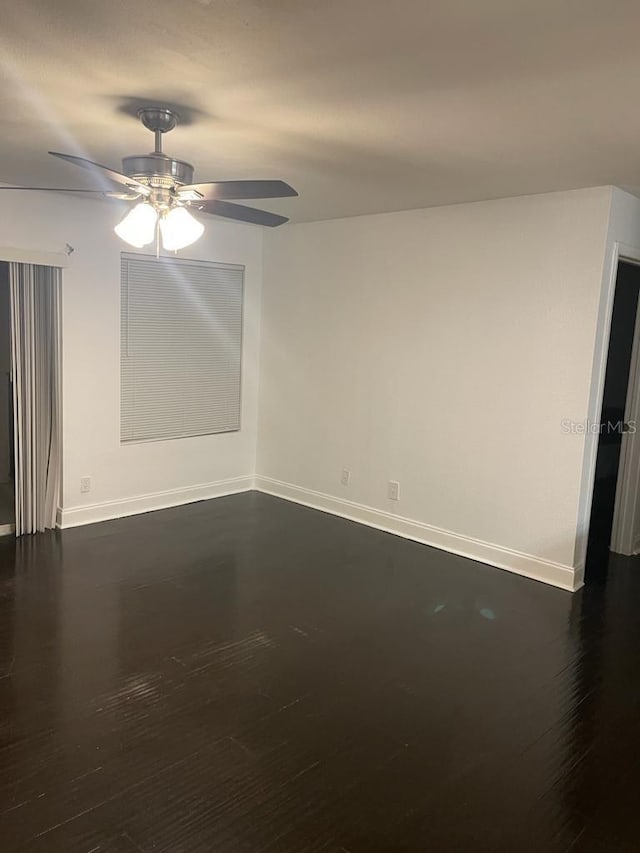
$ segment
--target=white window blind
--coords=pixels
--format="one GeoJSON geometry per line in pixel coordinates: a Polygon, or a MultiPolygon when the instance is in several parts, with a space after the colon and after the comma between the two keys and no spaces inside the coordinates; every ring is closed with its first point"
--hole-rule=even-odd
{"type": "Polygon", "coordinates": [[[121,253],[121,442],[149,441],[234,431],[240,427],[242,322],[244,268],[240,266],[121,253]]]}

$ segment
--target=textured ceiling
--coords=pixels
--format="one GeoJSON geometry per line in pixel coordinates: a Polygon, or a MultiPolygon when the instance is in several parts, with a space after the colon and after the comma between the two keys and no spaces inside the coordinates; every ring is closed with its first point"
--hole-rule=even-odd
{"type": "Polygon", "coordinates": [[[638,108],[640,3],[634,0],[211,0],[0,0],[0,101],[4,121],[0,137],[0,182],[87,187],[91,177],[46,155],[47,149],[75,152],[118,168],[121,156],[151,150],[153,138],[129,114],[137,104],[168,102],[181,105],[188,122],[165,139],[167,153],[194,162],[198,180],[259,177],[287,179],[302,197],[263,205],[302,221],[612,183],[635,191],[640,185],[640,112],[638,108]]]}

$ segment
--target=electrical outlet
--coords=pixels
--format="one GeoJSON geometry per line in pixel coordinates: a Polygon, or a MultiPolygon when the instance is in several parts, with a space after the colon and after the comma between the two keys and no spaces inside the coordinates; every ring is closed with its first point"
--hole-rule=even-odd
{"type": "Polygon", "coordinates": [[[341,484],[344,486],[349,486],[351,481],[351,472],[348,468],[343,468],[341,475],[341,484]]]}
{"type": "Polygon", "coordinates": [[[389,481],[388,486],[388,498],[391,500],[398,501],[400,492],[400,486],[399,482],[395,481],[389,481]]]}
{"type": "Polygon", "coordinates": [[[85,476],[80,478],[80,493],[83,494],[89,493],[91,490],[91,476],[85,476]]]}

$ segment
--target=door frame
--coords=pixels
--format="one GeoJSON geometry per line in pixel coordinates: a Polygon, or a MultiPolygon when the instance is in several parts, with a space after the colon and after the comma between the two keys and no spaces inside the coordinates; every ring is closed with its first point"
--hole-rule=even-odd
{"type": "MultiPolygon", "coordinates": [[[[620,241],[615,241],[607,254],[604,266],[596,330],[596,336],[587,417],[588,424],[596,424],[600,422],[602,409],[612,316],[619,262],[623,261],[640,267],[640,247],[631,246],[620,241]]],[[[599,437],[599,432],[587,430],[584,447],[582,475],[579,495],[576,538],[574,553],[574,564],[577,581],[583,577],[585,566],[595,480],[595,474],[599,437]]]]}
{"type": "MultiPolygon", "coordinates": [[[[638,485],[640,470],[640,443],[634,439],[634,432],[624,432],[622,436],[611,541],[612,551],[632,556],[638,544],[634,536],[636,510],[639,498],[638,485]]],[[[640,300],[636,314],[631,361],[624,416],[624,422],[636,425],[640,422],[640,396],[637,392],[640,379],[640,300]]]]}

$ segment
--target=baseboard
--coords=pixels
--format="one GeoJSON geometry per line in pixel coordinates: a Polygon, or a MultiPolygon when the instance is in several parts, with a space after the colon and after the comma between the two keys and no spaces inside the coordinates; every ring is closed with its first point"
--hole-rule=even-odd
{"type": "Polygon", "coordinates": [[[209,499],[251,490],[253,486],[253,476],[245,476],[210,483],[158,492],[105,502],[58,509],[57,518],[57,526],[62,529],[104,521],[209,499]]]}
{"type": "Polygon", "coordinates": [[[354,521],[502,569],[573,592],[583,584],[583,572],[578,568],[561,564],[461,535],[397,515],[264,476],[256,476],[254,483],[257,490],[354,521]]]}
{"type": "Polygon", "coordinates": [[[570,591],[575,591],[583,585],[583,569],[557,563],[455,533],[398,515],[264,476],[245,476],[200,485],[158,492],[117,500],[58,509],[57,526],[63,529],[119,518],[242,492],[254,489],[440,549],[570,591]]]}

